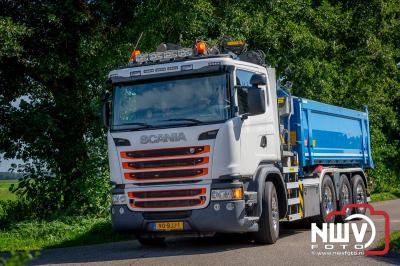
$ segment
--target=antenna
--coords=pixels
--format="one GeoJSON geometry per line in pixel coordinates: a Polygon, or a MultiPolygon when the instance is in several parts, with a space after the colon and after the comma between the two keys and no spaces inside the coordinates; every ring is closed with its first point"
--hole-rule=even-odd
{"type": "Polygon", "coordinates": [[[134,49],[135,51],[142,37],[143,33],[142,31],[135,45],[134,49]]]}

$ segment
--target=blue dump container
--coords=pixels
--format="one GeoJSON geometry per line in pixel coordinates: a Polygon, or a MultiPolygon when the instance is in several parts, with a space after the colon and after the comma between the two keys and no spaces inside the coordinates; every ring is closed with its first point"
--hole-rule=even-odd
{"type": "Polygon", "coordinates": [[[294,150],[298,152],[299,158],[299,165],[303,167],[317,165],[348,166],[355,166],[365,168],[373,168],[373,163],[371,153],[369,124],[367,108],[362,112],[335,106],[301,98],[293,97],[293,112],[290,121],[291,141],[294,150]]]}

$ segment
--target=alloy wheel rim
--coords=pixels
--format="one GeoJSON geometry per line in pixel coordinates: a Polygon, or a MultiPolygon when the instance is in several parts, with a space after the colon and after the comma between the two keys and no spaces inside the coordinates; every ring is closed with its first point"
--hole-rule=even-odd
{"type": "Polygon", "coordinates": [[[330,187],[326,186],[324,190],[324,207],[325,213],[326,215],[333,211],[334,209],[333,198],[333,194],[330,187]]]}
{"type": "Polygon", "coordinates": [[[276,233],[278,225],[279,221],[279,216],[278,205],[276,196],[275,196],[273,197],[272,198],[271,203],[272,219],[273,227],[276,233]]]}
{"type": "MultiPolygon", "coordinates": [[[[359,183],[356,187],[356,192],[357,196],[356,201],[357,204],[361,204],[365,203],[365,199],[364,190],[361,183],[359,183]]],[[[363,208],[358,208],[360,212],[361,212],[365,209],[363,208]]]]}
{"type": "MultiPolygon", "coordinates": [[[[341,191],[341,205],[342,207],[346,205],[351,203],[350,198],[350,191],[348,186],[347,185],[343,185],[341,191]]],[[[351,210],[352,209],[347,209],[346,212],[346,216],[348,216],[350,214],[351,210]]]]}

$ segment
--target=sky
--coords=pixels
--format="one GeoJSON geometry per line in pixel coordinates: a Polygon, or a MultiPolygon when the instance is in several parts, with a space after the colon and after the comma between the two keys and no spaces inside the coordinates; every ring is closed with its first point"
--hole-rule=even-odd
{"type": "Polygon", "coordinates": [[[9,169],[13,163],[18,164],[22,163],[24,161],[14,159],[10,160],[4,160],[1,155],[0,160],[0,172],[9,172],[9,169]]]}
{"type": "MultiPolygon", "coordinates": [[[[9,169],[13,163],[18,164],[22,163],[24,161],[20,160],[12,159],[8,160],[4,160],[2,154],[0,154],[0,172],[9,172],[9,169]]],[[[29,95],[25,95],[18,98],[11,102],[12,106],[15,107],[19,108],[19,106],[21,102],[21,100],[26,100],[24,101],[30,102],[31,100],[29,97],[29,95]]]]}

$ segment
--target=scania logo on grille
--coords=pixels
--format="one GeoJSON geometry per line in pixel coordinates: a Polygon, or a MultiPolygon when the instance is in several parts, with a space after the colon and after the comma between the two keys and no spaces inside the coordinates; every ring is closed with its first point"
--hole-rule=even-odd
{"type": "Polygon", "coordinates": [[[166,142],[171,142],[186,141],[186,137],[184,133],[180,132],[180,133],[163,134],[153,135],[142,135],[140,138],[140,143],[143,144],[153,143],[166,142]]]}

